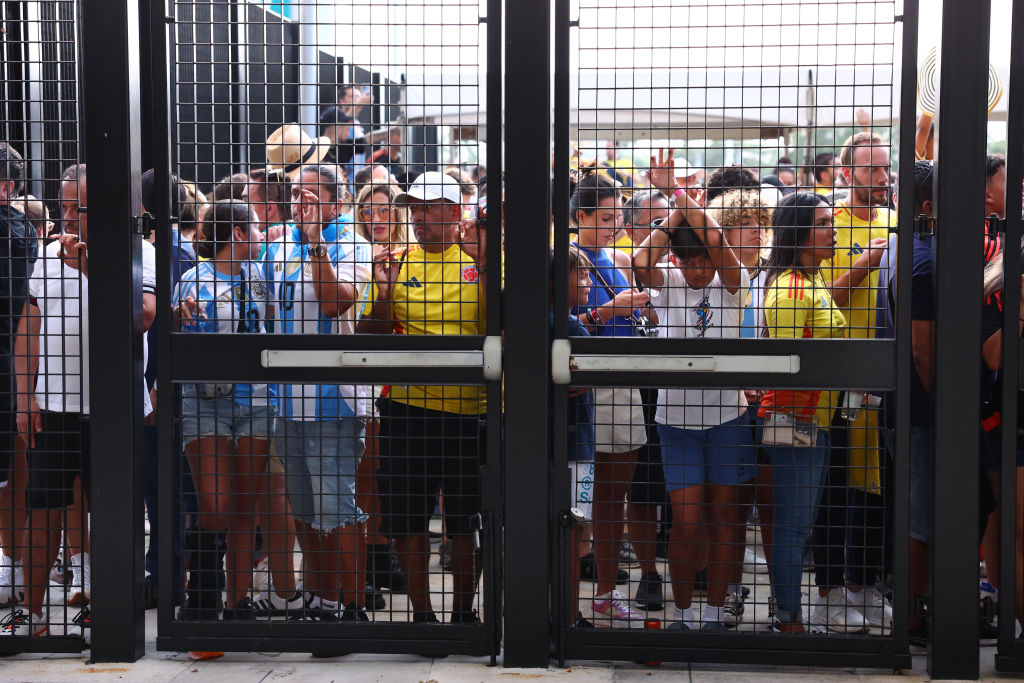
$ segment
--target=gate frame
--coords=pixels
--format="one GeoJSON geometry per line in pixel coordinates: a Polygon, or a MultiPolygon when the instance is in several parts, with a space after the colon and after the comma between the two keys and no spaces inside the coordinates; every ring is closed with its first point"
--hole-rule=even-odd
{"type": "MultiPolygon", "coordinates": [[[[170,292],[158,287],[159,345],[158,386],[159,404],[174,405],[176,383],[203,381],[249,381],[257,377],[270,383],[291,382],[476,384],[486,386],[488,402],[488,445],[481,468],[481,499],[484,531],[481,535],[483,584],[478,592],[484,618],[480,625],[391,623],[324,623],[176,621],[175,608],[167,599],[158,605],[157,650],[284,651],[354,653],[404,653],[434,656],[457,654],[490,657],[495,664],[501,640],[501,588],[502,584],[500,447],[501,383],[486,379],[482,367],[434,368],[421,365],[383,368],[263,368],[261,354],[266,349],[297,351],[374,349],[415,353],[452,350],[484,351],[485,336],[418,337],[379,335],[208,335],[198,336],[173,332],[170,292]]],[[[169,182],[173,143],[171,89],[174,60],[167,47],[172,39],[174,20],[163,0],[153,0],[150,29],[153,52],[154,131],[171,130],[165,145],[162,136],[154,135],[153,159],[163,216],[168,216],[170,203],[169,182]]],[[[178,450],[174,445],[173,411],[163,410],[159,418],[159,594],[171,596],[174,524],[173,488],[178,479],[178,450]]],[[[488,110],[500,112],[502,103],[501,37],[502,21],[500,0],[488,0],[486,37],[488,61],[497,66],[487,71],[488,110]]],[[[489,189],[501,193],[501,120],[492,114],[487,118],[488,140],[489,189]]],[[[170,282],[170,236],[168,219],[157,220],[158,282],[170,282]]],[[[487,335],[500,335],[500,279],[494,278],[487,294],[487,335]]],[[[488,212],[488,233],[500,236],[502,204],[497,201],[488,212]]],[[[500,266],[500,239],[488,240],[488,263],[500,266]]]]}
{"type": "MultiPolygon", "coordinates": [[[[823,666],[847,666],[900,669],[911,668],[907,630],[908,596],[908,552],[905,544],[894,544],[894,574],[898,589],[894,597],[894,620],[892,636],[844,636],[840,638],[811,638],[802,634],[735,633],[719,634],[607,629],[574,629],[563,622],[569,596],[561,585],[552,586],[557,599],[554,616],[556,653],[560,666],[568,659],[704,662],[777,665],[792,664],[823,666]]],[[[608,371],[572,371],[572,384],[587,386],[630,386],[670,382],[674,386],[742,387],[761,384],[786,388],[895,389],[905,395],[909,388],[912,364],[909,333],[894,340],[715,340],[715,353],[735,355],[794,354],[801,356],[801,371],[780,381],[779,376],[717,373],[679,374],[608,371]],[[839,344],[848,361],[838,368],[831,361],[839,344]]],[[[569,31],[579,23],[570,18],[569,0],[555,0],[555,191],[567,192],[569,129],[569,31]]],[[[573,354],[629,354],[655,356],[670,354],[708,354],[709,345],[691,339],[575,338],[570,340],[573,354]]],[[[895,18],[903,24],[900,112],[915,111],[918,0],[905,0],[903,16],[895,18]]],[[[568,202],[558,203],[555,218],[556,307],[567,300],[568,284],[565,269],[568,226],[568,202]]],[[[913,171],[914,147],[915,117],[900,115],[900,175],[903,196],[913,198],[913,171]]],[[[913,201],[900,201],[899,259],[912,257],[913,201]]],[[[566,533],[555,538],[555,579],[564,585],[573,568],[566,533]]],[[[910,268],[898,270],[899,325],[909,331],[910,268]]],[[[909,528],[909,500],[907,494],[895,497],[894,534],[906,533],[909,528]]],[[[553,445],[555,484],[567,478],[566,443],[556,438],[553,445]]],[[[550,517],[558,521],[569,507],[568,481],[551,495],[550,517]]],[[[565,426],[566,386],[555,387],[555,433],[565,426]]],[[[905,458],[893,465],[894,486],[909,492],[909,462],[905,458]]],[[[909,448],[909,412],[900,409],[898,448],[909,448]]],[[[556,316],[555,339],[567,339],[567,323],[556,316]]]]}

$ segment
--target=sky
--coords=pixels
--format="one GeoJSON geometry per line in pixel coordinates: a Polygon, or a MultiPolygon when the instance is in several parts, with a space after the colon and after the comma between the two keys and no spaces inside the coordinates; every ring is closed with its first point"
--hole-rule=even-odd
{"type": "MultiPolygon", "coordinates": [[[[902,13],[902,0],[573,0],[571,16],[580,20],[578,50],[572,50],[583,66],[648,68],[684,62],[690,66],[741,67],[805,64],[862,64],[892,61],[893,16],[902,13]],[[599,46],[616,50],[593,50],[599,46]]],[[[383,0],[369,3],[362,0],[301,0],[320,26],[319,37],[321,46],[354,62],[394,76],[438,69],[483,70],[484,25],[477,20],[486,14],[486,0],[383,0]]],[[[995,65],[1004,67],[1009,61],[1009,16],[1012,0],[992,0],[993,37],[990,54],[995,65]]],[[[922,55],[938,41],[942,0],[920,0],[920,50],[922,55]]]]}

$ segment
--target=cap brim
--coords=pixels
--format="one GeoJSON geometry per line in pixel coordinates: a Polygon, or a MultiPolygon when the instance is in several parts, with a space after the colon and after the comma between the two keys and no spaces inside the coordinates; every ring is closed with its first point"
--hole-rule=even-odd
{"type": "Polygon", "coordinates": [[[398,194],[393,203],[396,205],[406,205],[412,202],[417,202],[434,201],[439,199],[449,201],[449,203],[454,203],[440,195],[433,195],[433,193],[424,193],[428,196],[419,196],[413,191],[409,191],[398,194]]]}

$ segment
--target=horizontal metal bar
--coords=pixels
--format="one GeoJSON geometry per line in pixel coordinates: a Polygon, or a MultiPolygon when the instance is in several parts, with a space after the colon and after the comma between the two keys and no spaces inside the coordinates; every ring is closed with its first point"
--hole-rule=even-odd
{"type": "Polygon", "coordinates": [[[264,368],[327,368],[332,367],[349,368],[414,367],[412,366],[443,368],[466,367],[483,367],[484,355],[482,351],[369,351],[270,350],[265,348],[261,355],[261,363],[264,368]]]}
{"type": "Polygon", "coordinates": [[[88,648],[83,638],[74,636],[54,636],[56,637],[35,638],[9,637],[0,639],[0,657],[4,657],[18,654],[39,653],[80,653],[88,648]]]}
{"type": "Polygon", "coordinates": [[[800,359],[799,355],[777,356],[760,355],[754,356],[731,355],[677,356],[624,355],[591,355],[582,354],[570,356],[569,366],[572,371],[617,371],[687,373],[693,372],[700,373],[714,372],[735,373],[765,373],[796,374],[800,369],[800,359]]]}
{"type": "MultiPolygon", "coordinates": [[[[269,382],[316,382],[396,384],[481,384],[487,379],[489,354],[485,352],[485,338],[481,336],[462,337],[339,335],[270,335],[190,334],[171,336],[171,367],[169,378],[173,381],[196,382],[237,382],[258,380],[269,382]],[[402,357],[405,365],[340,363],[342,353],[366,353],[369,347],[374,354],[387,353],[411,354],[410,358],[402,357]],[[417,356],[439,352],[475,353],[475,365],[451,366],[435,366],[418,361],[417,356]],[[264,352],[269,349],[280,354],[316,352],[322,364],[312,363],[298,355],[281,362],[296,364],[265,363],[264,352]]],[[[500,372],[500,353],[497,367],[500,372]]]]}
{"type": "Polygon", "coordinates": [[[721,664],[783,666],[790,665],[888,669],[893,670],[909,669],[913,666],[910,653],[857,651],[834,651],[813,648],[821,639],[816,639],[812,645],[804,634],[802,648],[785,649],[753,648],[738,644],[728,647],[706,647],[695,643],[690,647],[658,646],[638,646],[621,643],[587,643],[571,640],[566,643],[565,656],[567,660],[604,660],[709,663],[721,664]]]}
{"type": "Polygon", "coordinates": [[[594,369],[592,364],[572,370],[571,383],[580,386],[653,386],[763,388],[817,388],[891,390],[895,388],[896,364],[894,340],[863,340],[693,339],[571,338],[572,358],[607,357],[628,357],[629,361],[610,361],[616,369],[594,369]],[[761,367],[751,366],[745,361],[731,361],[710,370],[708,361],[698,362],[692,368],[685,359],[682,365],[664,359],[673,357],[686,359],[715,357],[786,358],[761,367]],[[793,355],[799,359],[795,364],[790,359],[793,355]]]}

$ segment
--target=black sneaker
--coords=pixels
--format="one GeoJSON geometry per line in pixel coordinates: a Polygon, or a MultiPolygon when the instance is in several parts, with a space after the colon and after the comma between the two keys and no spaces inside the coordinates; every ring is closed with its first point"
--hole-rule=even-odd
{"type": "Polygon", "coordinates": [[[453,611],[449,619],[449,623],[456,624],[480,624],[481,622],[476,611],[474,610],[469,610],[467,611],[453,611]]]}
{"type": "Polygon", "coordinates": [[[370,611],[384,610],[387,606],[387,603],[381,591],[376,588],[371,584],[367,584],[365,588],[365,608],[370,611]]]}
{"type": "MultiPolygon", "coordinates": [[[[589,553],[581,558],[580,557],[579,568],[581,581],[586,581],[593,582],[597,581],[596,568],[596,562],[593,553],[589,553]]],[[[625,585],[629,583],[629,574],[626,570],[620,569],[617,574],[616,581],[616,585],[625,585]]]]}
{"type": "Polygon", "coordinates": [[[922,654],[926,653],[930,640],[927,628],[924,624],[920,624],[919,626],[908,631],[908,638],[910,649],[912,654],[922,654]]]}
{"type": "Polygon", "coordinates": [[[979,645],[986,646],[996,645],[998,641],[999,631],[998,627],[992,621],[985,619],[979,619],[979,645]]]}
{"type": "Polygon", "coordinates": [[[433,611],[414,611],[412,617],[413,623],[440,623],[433,611]]]}
{"type": "Polygon", "coordinates": [[[223,620],[252,620],[256,618],[256,613],[254,605],[249,597],[244,597],[235,604],[234,608],[225,609],[223,615],[223,620]]]}
{"type": "Polygon", "coordinates": [[[663,586],[663,577],[655,572],[649,572],[640,578],[634,600],[636,605],[649,611],[660,611],[664,609],[663,586]]]}
{"type": "Polygon", "coordinates": [[[351,602],[346,604],[340,618],[340,621],[345,622],[368,622],[369,619],[365,611],[357,606],[355,602],[351,602]]]}
{"type": "Polygon", "coordinates": [[[73,619],[73,623],[84,630],[91,627],[91,611],[88,604],[80,609],[73,619]]]}
{"type": "Polygon", "coordinates": [[[399,563],[389,543],[368,545],[366,574],[368,583],[379,589],[387,589],[394,593],[407,593],[407,585],[399,563]]]}
{"type": "Polygon", "coordinates": [[[581,612],[578,612],[577,618],[574,624],[574,628],[595,628],[594,624],[588,620],[584,618],[581,612]]]}

